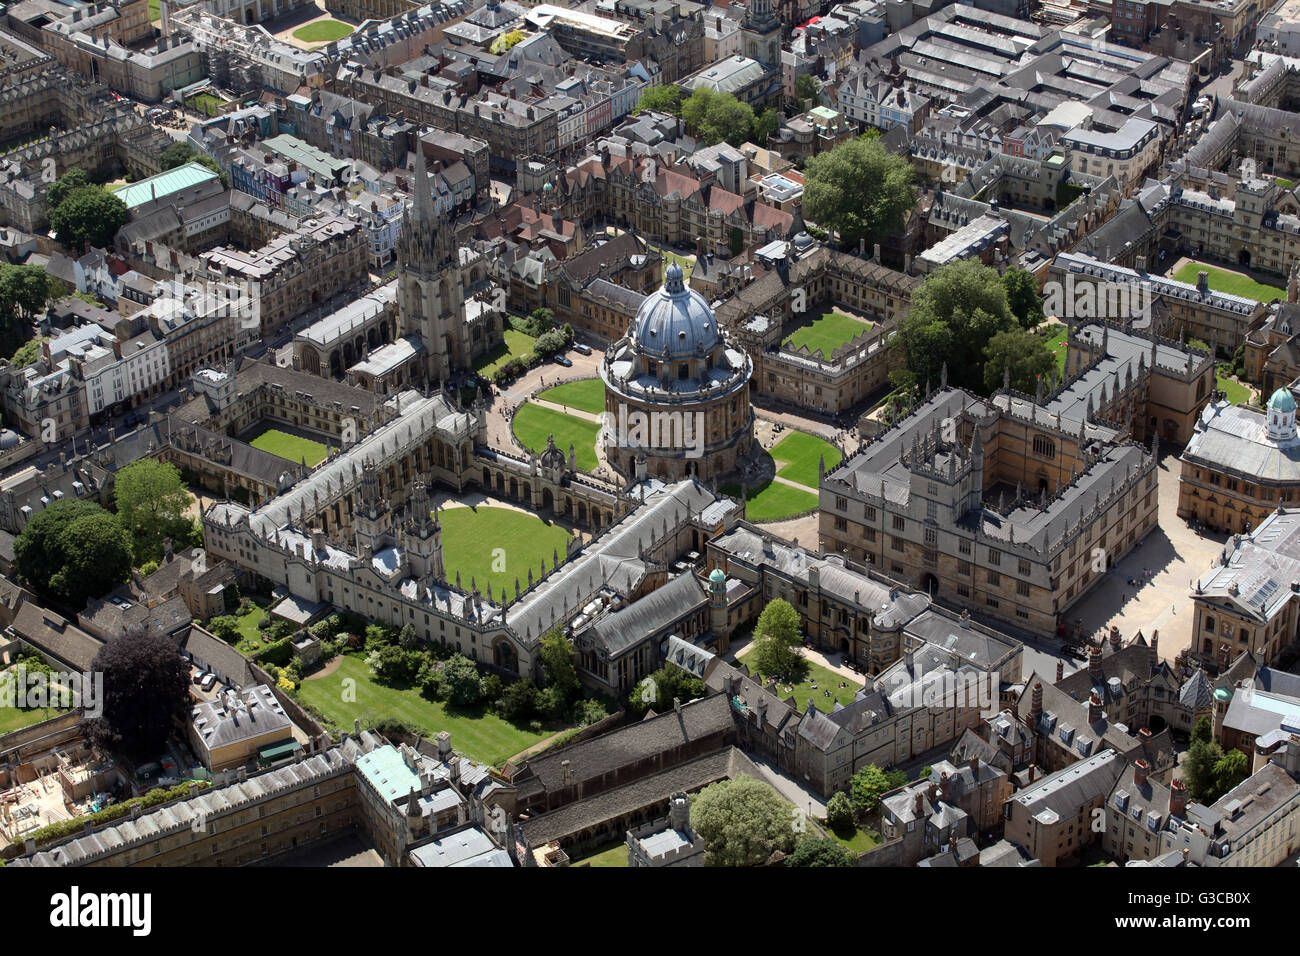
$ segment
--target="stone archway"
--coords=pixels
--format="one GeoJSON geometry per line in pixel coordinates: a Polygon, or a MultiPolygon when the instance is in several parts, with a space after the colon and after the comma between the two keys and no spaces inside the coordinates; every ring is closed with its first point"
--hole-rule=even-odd
{"type": "Polygon", "coordinates": [[[542,510],[554,510],[555,506],[554,496],[549,488],[544,488],[542,495],[542,510]]]}

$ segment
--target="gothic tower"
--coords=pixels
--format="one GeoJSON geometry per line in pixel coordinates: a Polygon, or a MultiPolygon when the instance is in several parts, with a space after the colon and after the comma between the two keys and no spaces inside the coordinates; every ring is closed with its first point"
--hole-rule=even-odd
{"type": "Polygon", "coordinates": [[[773,0],[749,0],[747,11],[742,21],[741,30],[744,56],[755,60],[771,71],[780,68],[781,36],[781,24],[774,9],[773,0]]]}
{"type": "Polygon", "coordinates": [[[398,336],[419,335],[427,352],[426,374],[432,379],[445,383],[452,370],[468,368],[472,359],[464,300],[464,289],[452,219],[435,207],[423,149],[417,142],[413,192],[414,201],[404,214],[397,246],[398,268],[398,336]]]}
{"type": "Polygon", "coordinates": [[[370,459],[363,464],[357,507],[353,517],[353,525],[359,557],[365,558],[381,549],[389,532],[391,517],[387,501],[381,497],[377,467],[370,459]]]}
{"type": "Polygon", "coordinates": [[[429,576],[438,581],[445,579],[440,523],[435,515],[431,513],[427,488],[422,480],[415,480],[409,502],[408,517],[405,533],[405,545],[412,576],[419,577],[429,576]]]}

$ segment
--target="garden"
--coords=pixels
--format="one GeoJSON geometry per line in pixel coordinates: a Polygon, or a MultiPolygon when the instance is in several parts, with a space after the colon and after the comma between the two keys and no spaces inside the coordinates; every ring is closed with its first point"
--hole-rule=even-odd
{"type": "Polygon", "coordinates": [[[815,490],[819,487],[819,470],[821,459],[825,459],[825,467],[828,472],[840,463],[842,456],[838,448],[821,438],[802,431],[791,431],[769,451],[772,458],[783,465],[776,472],[777,476],[815,490]]]}
{"type": "Polygon", "coordinates": [[[824,358],[829,359],[834,351],[857,336],[872,329],[873,324],[831,309],[814,318],[802,325],[786,338],[784,343],[787,347],[798,350],[806,345],[814,355],[820,350],[824,358]]]}
{"type": "Polygon", "coordinates": [[[595,446],[600,434],[600,424],[550,408],[525,402],[514,414],[512,422],[512,432],[523,446],[540,455],[547,447],[549,439],[553,434],[556,446],[562,450],[567,457],[570,445],[574,446],[577,467],[580,471],[593,472],[599,464],[595,446]]]}

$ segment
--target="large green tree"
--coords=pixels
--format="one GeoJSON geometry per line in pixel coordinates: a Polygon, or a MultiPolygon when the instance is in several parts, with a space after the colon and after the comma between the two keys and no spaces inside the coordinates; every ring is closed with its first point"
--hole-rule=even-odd
{"type": "Polygon", "coordinates": [[[645,88],[633,113],[649,110],[667,113],[676,116],[681,116],[685,92],[681,87],[672,84],[645,88]]]}
{"type": "Polygon", "coordinates": [[[47,191],[47,201],[51,209],[56,208],[74,191],[93,184],[85,170],[78,168],[70,168],[53,183],[49,187],[47,191]]]}
{"type": "Polygon", "coordinates": [[[898,771],[886,771],[875,765],[870,764],[858,770],[851,779],[850,788],[850,800],[856,812],[861,815],[871,813],[877,809],[884,794],[906,784],[906,776],[898,771]]]}
{"type": "Polygon", "coordinates": [[[86,729],[90,739],[105,750],[123,753],[136,760],[155,759],[164,746],[176,719],[187,710],[189,703],[189,664],[178,653],[174,642],[161,636],[147,633],[123,635],[104,645],[98,652],[92,665],[92,671],[103,678],[102,715],[87,721],[86,729]]]}
{"type": "Polygon", "coordinates": [[[797,611],[785,600],[777,598],[768,603],[759,617],[754,630],[754,648],[747,658],[758,673],[769,676],[790,676],[798,674],[804,665],[800,649],[802,638],[800,630],[801,622],[797,611]]]}
{"type": "Polygon", "coordinates": [[[62,499],[34,516],[14,540],[15,564],[18,575],[38,594],[63,600],[77,608],[127,579],[131,569],[130,539],[115,516],[92,502],[62,499]]]}
{"type": "Polygon", "coordinates": [[[1012,388],[1027,394],[1035,394],[1039,380],[1046,381],[1056,363],[1055,357],[1042,336],[1017,326],[994,334],[985,348],[985,358],[983,382],[986,392],[991,393],[1000,388],[1005,378],[1006,369],[1010,368],[1010,382],[1012,388]]]}
{"type": "Polygon", "coordinates": [[[713,145],[723,141],[738,147],[748,139],[754,126],[755,116],[752,108],[729,93],[719,93],[706,87],[699,87],[682,104],[681,116],[689,131],[707,145],[713,145]]]}
{"type": "Polygon", "coordinates": [[[802,200],[804,215],[824,228],[833,230],[843,242],[855,246],[861,241],[872,244],[901,228],[907,213],[915,204],[914,168],[904,159],[887,151],[877,136],[853,139],[810,159],[805,167],[805,187],[802,200]]]}
{"type": "Polygon", "coordinates": [[[637,684],[630,693],[627,708],[628,713],[634,717],[642,717],[650,709],[660,712],[671,706],[674,699],[684,702],[704,696],[706,692],[704,682],[692,673],[668,662],[637,684]]]}
{"type": "Polygon", "coordinates": [[[855,865],[852,853],[835,840],[827,837],[817,837],[808,832],[797,844],[794,850],[786,859],[786,865],[792,867],[849,867],[855,865]]]}
{"type": "Polygon", "coordinates": [[[801,106],[806,102],[809,109],[820,105],[821,99],[821,87],[816,78],[811,74],[800,74],[796,81],[796,96],[801,106]]]}
{"type": "Polygon", "coordinates": [[[574,661],[575,654],[572,642],[561,630],[557,629],[544,636],[540,643],[539,654],[547,687],[552,688],[561,695],[566,703],[571,703],[580,693],[580,682],[574,661]]]}
{"type": "MultiPolygon", "coordinates": [[[[16,359],[26,359],[30,353],[17,354],[20,348],[33,340],[34,321],[59,294],[60,286],[41,266],[2,264],[0,268],[0,355],[14,355],[16,359]]],[[[39,356],[39,340],[34,349],[39,356]]]]}
{"type": "MultiPolygon", "coordinates": [[[[929,274],[913,294],[909,312],[900,323],[898,333],[891,341],[891,346],[901,351],[905,373],[893,377],[895,384],[923,387],[928,382],[937,388],[946,363],[949,384],[986,394],[983,372],[986,348],[994,336],[1018,325],[1008,305],[1006,290],[997,272],[975,260],[961,260],[947,265],[929,274]]],[[[1003,370],[997,370],[999,384],[1003,370]]]]}
{"type": "Polygon", "coordinates": [[[769,785],[752,777],[742,776],[710,785],[696,795],[691,804],[690,823],[707,845],[706,864],[716,866],[752,866],[764,864],[776,850],[789,854],[794,849],[796,812],[793,805],[779,796],[769,785]]]}
{"type": "Polygon", "coordinates": [[[124,528],[130,533],[137,563],[159,558],[163,553],[165,538],[172,537],[175,544],[187,544],[192,531],[192,523],[186,513],[192,499],[175,465],[148,458],[143,458],[126,465],[117,472],[114,485],[117,514],[124,528]]]}
{"type": "Polygon", "coordinates": [[[1006,290],[1008,305],[1022,327],[1028,329],[1035,328],[1043,320],[1043,300],[1039,290],[1038,283],[1032,274],[1019,267],[1013,267],[1006,270],[1002,277],[1003,284],[1006,290]]]}
{"type": "Polygon", "coordinates": [[[83,250],[88,247],[109,247],[120,228],[128,221],[128,210],[122,200],[102,187],[91,185],[73,189],[60,204],[49,212],[49,219],[58,241],[66,247],[83,250]]]}

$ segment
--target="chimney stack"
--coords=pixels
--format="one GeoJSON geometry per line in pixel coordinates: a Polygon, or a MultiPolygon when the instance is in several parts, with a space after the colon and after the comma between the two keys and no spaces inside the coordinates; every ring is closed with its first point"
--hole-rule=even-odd
{"type": "Polygon", "coordinates": [[[1036,730],[1041,719],[1042,715],[1042,683],[1036,682],[1032,688],[1031,701],[1030,722],[1031,728],[1036,730]]]}
{"type": "Polygon", "coordinates": [[[1089,672],[1092,683],[1097,684],[1101,683],[1103,678],[1102,657],[1102,651],[1100,645],[1095,644],[1090,647],[1089,656],[1089,672]]]}
{"type": "Polygon", "coordinates": [[[1058,660],[1056,666],[1056,677],[1055,679],[1056,683],[1060,683],[1063,679],[1064,675],[1064,665],[1062,660],[1058,660]]]}
{"type": "Polygon", "coordinates": [[[1088,719],[1089,723],[1095,723],[1103,718],[1102,704],[1102,700],[1095,691],[1090,696],[1088,704],[1088,719]]]}
{"type": "Polygon", "coordinates": [[[1186,810],[1186,789],[1185,785],[1181,779],[1174,779],[1170,785],[1170,802],[1169,811],[1171,816],[1184,817],[1186,810]]]}
{"type": "Polygon", "coordinates": [[[564,786],[570,786],[572,783],[571,763],[567,758],[561,762],[562,776],[562,782],[564,786]]]}
{"type": "Polygon", "coordinates": [[[922,793],[919,791],[915,794],[914,803],[914,816],[918,818],[922,816],[924,804],[923,802],[924,798],[922,793]]]}
{"type": "Polygon", "coordinates": [[[1151,666],[1153,672],[1159,669],[1160,663],[1160,658],[1158,648],[1158,630],[1153,631],[1150,643],[1151,657],[1151,666]]]}
{"type": "Polygon", "coordinates": [[[1150,764],[1144,759],[1139,759],[1135,762],[1134,769],[1134,782],[1137,787],[1143,787],[1146,785],[1148,776],[1150,769],[1150,764]]]}

